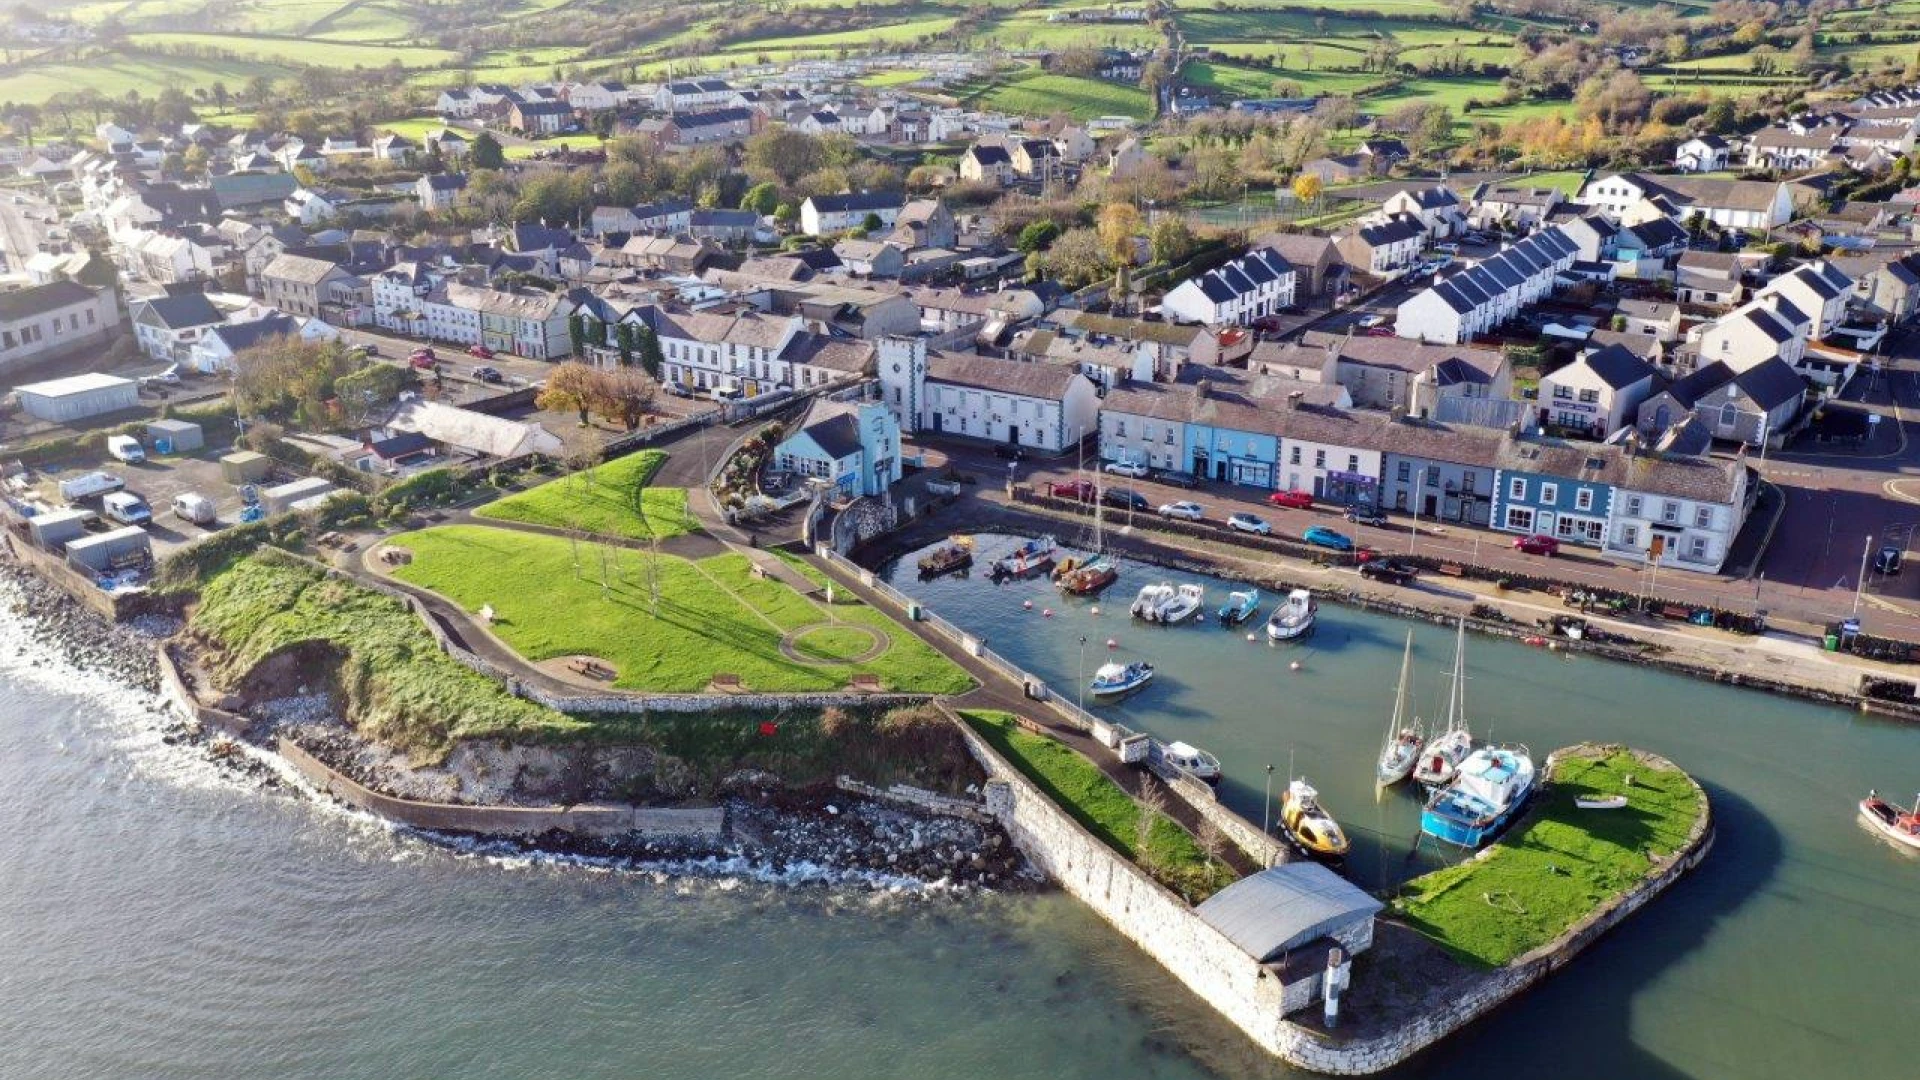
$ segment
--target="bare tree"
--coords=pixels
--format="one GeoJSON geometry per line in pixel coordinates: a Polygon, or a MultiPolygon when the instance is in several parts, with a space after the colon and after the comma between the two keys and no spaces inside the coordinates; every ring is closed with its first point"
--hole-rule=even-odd
{"type": "Polygon", "coordinates": [[[1143,867],[1152,870],[1157,866],[1157,856],[1151,844],[1152,835],[1157,822],[1165,816],[1166,798],[1159,782],[1149,774],[1142,774],[1137,802],[1140,810],[1136,825],[1136,840],[1135,861],[1143,867]]]}
{"type": "Polygon", "coordinates": [[[1196,839],[1206,858],[1210,879],[1216,874],[1216,868],[1223,850],[1225,837],[1212,818],[1204,818],[1201,823],[1196,839]]]}

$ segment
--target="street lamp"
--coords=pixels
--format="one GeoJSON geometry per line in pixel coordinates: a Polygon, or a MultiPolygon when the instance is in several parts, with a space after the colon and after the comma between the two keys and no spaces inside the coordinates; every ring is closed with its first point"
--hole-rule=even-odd
{"type": "Polygon", "coordinates": [[[1085,662],[1087,639],[1084,635],[1079,638],[1080,650],[1078,692],[1078,707],[1084,714],[1084,699],[1086,687],[1085,662]]]}
{"type": "Polygon", "coordinates": [[[1865,539],[1861,564],[1852,609],[1852,614],[1857,616],[1860,606],[1868,569],[1868,561],[1872,551],[1873,537],[1870,533],[1865,539]]]}
{"type": "Polygon", "coordinates": [[[1416,476],[1416,486],[1412,495],[1413,515],[1410,531],[1408,553],[1413,556],[1418,530],[1418,522],[1426,477],[1430,466],[1423,464],[1416,476]]]}

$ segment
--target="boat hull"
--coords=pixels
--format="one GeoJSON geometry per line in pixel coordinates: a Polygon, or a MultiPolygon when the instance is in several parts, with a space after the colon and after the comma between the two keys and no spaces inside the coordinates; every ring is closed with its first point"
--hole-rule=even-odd
{"type": "Polygon", "coordinates": [[[1269,622],[1266,627],[1266,634],[1269,640],[1277,642],[1284,642],[1300,640],[1312,634],[1316,621],[1311,618],[1302,623],[1288,625],[1269,622]]]}
{"type": "Polygon", "coordinates": [[[1094,696],[1111,698],[1124,696],[1143,688],[1152,681],[1152,675],[1118,684],[1106,685],[1094,685],[1089,688],[1089,692],[1094,696]]]}
{"type": "Polygon", "coordinates": [[[1258,613],[1258,605],[1249,605],[1242,607],[1223,607],[1218,613],[1219,620],[1223,626],[1232,627],[1240,625],[1256,617],[1258,613]]]}
{"type": "Polygon", "coordinates": [[[1469,820],[1428,807],[1423,811],[1421,822],[1422,833],[1442,842],[1469,849],[1476,849],[1494,840],[1518,814],[1530,796],[1532,792],[1518,800],[1504,810],[1494,814],[1469,820]]]}
{"type": "Polygon", "coordinates": [[[973,559],[971,553],[960,556],[943,559],[931,558],[921,560],[918,567],[920,576],[923,580],[929,580],[965,569],[972,565],[973,559]]]}
{"type": "Polygon", "coordinates": [[[1920,851],[1920,831],[1906,829],[1899,824],[1904,813],[1890,804],[1876,798],[1869,798],[1861,801],[1858,806],[1860,816],[1876,833],[1894,843],[1911,850],[1920,851]]]}

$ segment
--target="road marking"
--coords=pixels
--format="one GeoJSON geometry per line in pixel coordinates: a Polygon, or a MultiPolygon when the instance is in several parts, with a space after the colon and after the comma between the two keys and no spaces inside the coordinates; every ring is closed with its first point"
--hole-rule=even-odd
{"type": "Polygon", "coordinates": [[[1901,490],[1901,484],[1920,484],[1920,480],[1908,479],[1895,479],[1886,481],[1882,485],[1883,493],[1896,500],[1915,505],[1920,505],[1920,495],[1909,494],[1901,490]]]}

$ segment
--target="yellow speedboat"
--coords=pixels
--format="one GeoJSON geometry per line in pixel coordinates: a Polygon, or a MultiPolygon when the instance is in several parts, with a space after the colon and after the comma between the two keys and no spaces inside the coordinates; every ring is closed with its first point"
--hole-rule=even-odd
{"type": "Polygon", "coordinates": [[[1350,843],[1340,825],[1318,802],[1318,792],[1304,779],[1291,780],[1283,797],[1280,818],[1280,826],[1285,835],[1309,854],[1326,857],[1342,857],[1349,849],[1350,843]]]}

